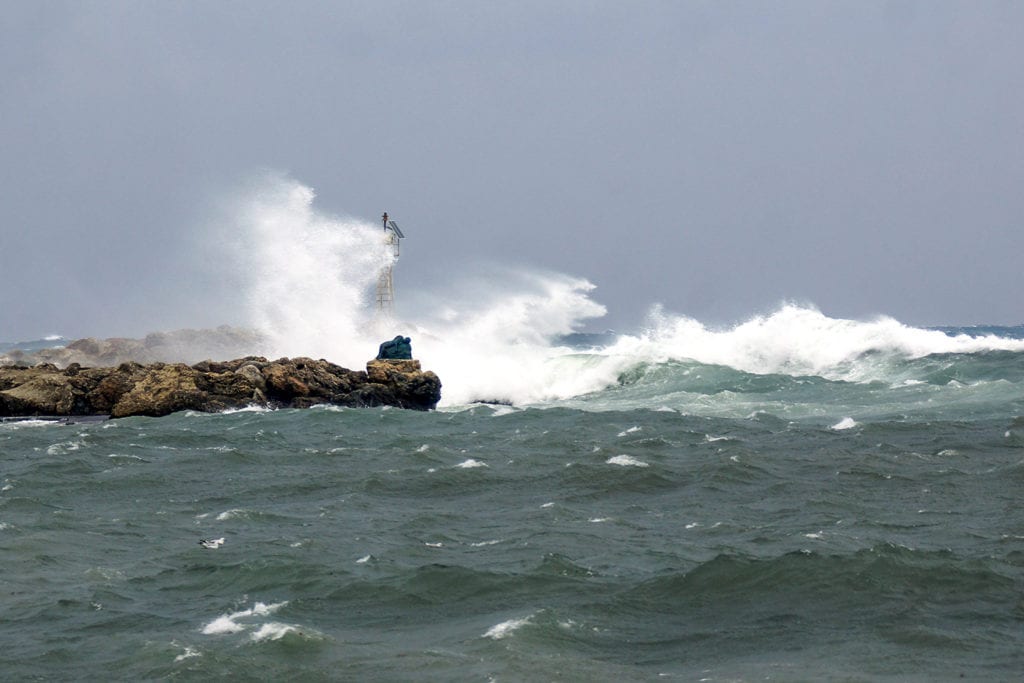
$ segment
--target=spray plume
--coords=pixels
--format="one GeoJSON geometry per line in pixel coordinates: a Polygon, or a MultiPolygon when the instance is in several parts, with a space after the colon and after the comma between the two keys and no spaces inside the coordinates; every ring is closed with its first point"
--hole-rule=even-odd
{"type": "Polygon", "coordinates": [[[380,271],[393,259],[379,228],[364,221],[324,216],[313,209],[314,191],[294,180],[275,178],[242,197],[234,224],[241,242],[234,251],[246,300],[247,323],[269,340],[266,355],[314,356],[357,368],[374,355],[379,343],[400,333],[412,336],[415,355],[444,381],[442,406],[496,400],[522,405],[575,397],[613,385],[623,371],[638,364],[680,360],[722,365],[757,374],[815,375],[857,381],[883,378],[889,370],[885,359],[914,358],[937,353],[972,353],[996,349],[1024,351],[1024,341],[993,336],[949,336],[940,331],[914,328],[885,317],[865,322],[830,318],[811,306],[786,304],[773,312],[724,329],[712,329],[695,320],[653,308],[645,331],[632,335],[620,335],[608,347],[580,352],[559,345],[553,340],[578,329],[584,321],[605,315],[605,308],[590,297],[594,286],[584,279],[559,274],[493,269],[483,278],[472,279],[464,273],[454,274],[451,290],[443,296],[418,291],[415,312],[400,322],[374,315],[371,292],[380,271]]]}

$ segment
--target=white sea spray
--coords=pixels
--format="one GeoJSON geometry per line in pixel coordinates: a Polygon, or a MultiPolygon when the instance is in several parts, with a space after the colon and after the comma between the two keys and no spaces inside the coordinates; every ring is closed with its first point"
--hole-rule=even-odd
{"type": "Polygon", "coordinates": [[[621,455],[614,456],[605,461],[608,464],[612,464],[620,466],[629,467],[627,466],[644,468],[649,467],[649,463],[643,461],[629,455],[622,454],[621,455]]]}
{"type": "Polygon", "coordinates": [[[506,638],[510,636],[517,630],[531,623],[531,616],[518,619],[511,619],[497,624],[488,629],[483,635],[483,637],[498,640],[506,638]]]}
{"type": "Polygon", "coordinates": [[[487,464],[481,461],[474,459],[470,458],[456,465],[455,467],[465,469],[483,468],[488,466],[487,464]]]}
{"type": "Polygon", "coordinates": [[[205,624],[201,630],[204,635],[215,635],[236,633],[250,628],[249,620],[258,617],[264,617],[275,613],[287,605],[288,601],[268,604],[261,602],[256,602],[251,608],[222,615],[205,624]]]}
{"type": "MultiPolygon", "coordinates": [[[[670,362],[718,366],[761,375],[813,376],[846,381],[890,380],[904,387],[922,379],[901,374],[900,362],[936,354],[1024,351],[1024,340],[989,333],[953,334],[910,326],[884,315],[864,320],[832,318],[808,304],[781,303],[775,310],[728,326],[713,326],[654,305],[641,331],[610,335],[602,345],[591,348],[570,347],[560,338],[604,316],[607,309],[595,299],[595,285],[584,278],[527,268],[465,263],[449,275],[447,286],[432,289],[412,283],[398,289],[395,318],[375,316],[372,291],[381,270],[393,260],[376,222],[332,215],[314,206],[314,189],[286,176],[269,174],[237,195],[223,227],[211,232],[210,240],[228,251],[216,264],[232,263],[247,323],[267,338],[266,354],[322,357],[358,369],[397,330],[412,337],[415,357],[443,379],[441,407],[465,406],[475,401],[496,403],[495,418],[525,406],[575,399],[615,386],[626,374],[670,362]]],[[[403,259],[415,258],[416,230],[409,226],[403,259]]],[[[659,400],[651,410],[679,411],[679,402],[659,400]]],[[[678,376],[697,382],[704,374],[682,367],[678,376]]],[[[723,391],[721,401],[736,398],[723,391]]]]}

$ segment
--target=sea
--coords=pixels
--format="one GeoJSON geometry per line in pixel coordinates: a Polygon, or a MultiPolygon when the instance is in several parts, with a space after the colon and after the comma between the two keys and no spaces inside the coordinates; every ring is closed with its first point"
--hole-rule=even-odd
{"type": "Polygon", "coordinates": [[[33,420],[0,423],[1,680],[14,681],[208,680],[313,681],[1020,681],[1024,668],[1024,327],[915,328],[886,317],[864,322],[832,318],[809,306],[785,305],[739,324],[717,328],[657,310],[645,331],[515,338],[504,349],[508,362],[442,355],[425,331],[420,360],[443,379],[445,399],[435,412],[321,407],[305,410],[258,409],[70,423],[33,420]]]}
{"type": "MultiPolygon", "coordinates": [[[[404,268],[425,238],[409,225],[397,265],[376,224],[326,214],[313,206],[314,190],[294,180],[273,178],[246,190],[196,238],[197,254],[218,267],[198,306],[160,314],[180,321],[196,310],[261,334],[260,355],[323,358],[357,370],[397,333],[412,338],[413,355],[442,379],[442,400],[434,412],[365,408],[261,409],[64,423],[41,420],[0,422],[0,679],[4,681],[930,681],[1021,681],[1024,673],[1024,326],[917,327],[887,316],[845,319],[803,302],[785,302],[735,321],[713,322],[645,302],[633,329],[601,332],[606,312],[592,283],[580,277],[514,266],[460,267],[442,287],[414,286],[404,268]],[[394,268],[395,314],[382,316],[366,307],[383,266],[394,268]]],[[[0,350],[62,346],[76,335],[56,319],[45,339],[0,333],[0,350]]],[[[125,336],[122,328],[105,330],[100,309],[92,325],[107,336],[125,336]]]]}

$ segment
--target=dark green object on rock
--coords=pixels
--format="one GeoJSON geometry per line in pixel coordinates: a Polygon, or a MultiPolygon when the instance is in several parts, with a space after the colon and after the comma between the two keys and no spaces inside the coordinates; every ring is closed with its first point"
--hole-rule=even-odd
{"type": "Polygon", "coordinates": [[[393,340],[384,342],[379,346],[378,360],[401,359],[412,359],[411,342],[411,338],[398,335],[393,340]]]}

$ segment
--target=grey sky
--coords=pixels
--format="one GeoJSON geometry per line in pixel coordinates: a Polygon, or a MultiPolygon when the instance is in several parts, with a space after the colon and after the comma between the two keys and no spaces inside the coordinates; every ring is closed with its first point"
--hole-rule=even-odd
{"type": "Polygon", "coordinates": [[[196,251],[196,235],[219,197],[260,168],[276,169],[316,189],[320,210],[374,220],[386,208],[408,234],[397,278],[401,287],[436,286],[473,263],[519,264],[587,277],[610,315],[593,326],[629,327],[654,303],[707,322],[727,323],[770,310],[783,299],[812,302],[833,317],[888,315],[913,324],[1021,323],[1024,279],[1024,2],[678,2],[53,2],[25,0],[4,3],[0,28],[0,341],[52,333],[106,336],[230,322],[229,297],[213,296],[210,258],[196,251]]]}

